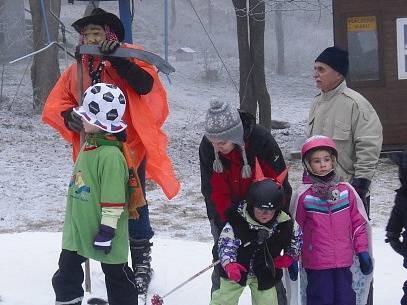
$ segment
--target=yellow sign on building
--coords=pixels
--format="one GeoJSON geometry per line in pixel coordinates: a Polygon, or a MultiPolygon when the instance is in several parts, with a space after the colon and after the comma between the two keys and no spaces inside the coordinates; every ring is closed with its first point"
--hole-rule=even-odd
{"type": "Polygon", "coordinates": [[[361,17],[351,17],[347,19],[347,26],[348,32],[369,31],[376,31],[377,27],[376,16],[363,16],[361,17]]]}

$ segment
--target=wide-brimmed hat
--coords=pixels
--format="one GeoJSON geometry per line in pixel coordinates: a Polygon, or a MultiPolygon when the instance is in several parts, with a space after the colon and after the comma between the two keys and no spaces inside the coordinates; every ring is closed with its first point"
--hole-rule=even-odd
{"type": "Polygon", "coordinates": [[[94,24],[103,26],[104,25],[108,25],[111,29],[116,35],[119,41],[122,42],[124,39],[125,34],[125,30],[123,24],[119,18],[115,14],[107,12],[100,8],[96,8],[92,10],[90,15],[77,20],[72,25],[79,34],[86,25],[90,24],[94,24]]]}

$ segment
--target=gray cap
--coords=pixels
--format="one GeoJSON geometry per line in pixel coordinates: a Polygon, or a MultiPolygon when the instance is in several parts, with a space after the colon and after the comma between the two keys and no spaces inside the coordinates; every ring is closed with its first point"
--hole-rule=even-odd
{"type": "Polygon", "coordinates": [[[212,100],[210,103],[210,107],[206,113],[205,128],[205,134],[209,139],[229,140],[236,144],[240,145],[244,145],[243,133],[244,133],[242,122],[239,113],[237,109],[233,107],[227,101],[212,100]]]}

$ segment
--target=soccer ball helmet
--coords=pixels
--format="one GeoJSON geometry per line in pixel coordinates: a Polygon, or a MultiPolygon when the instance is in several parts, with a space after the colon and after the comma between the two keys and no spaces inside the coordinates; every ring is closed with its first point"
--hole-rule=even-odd
{"type": "Polygon", "coordinates": [[[120,88],[113,84],[101,83],[97,83],[97,84],[90,86],[84,93],[83,105],[73,109],[76,113],[85,119],[90,124],[110,133],[117,133],[125,129],[127,126],[122,120],[125,111],[126,103],[126,98],[120,88]]]}

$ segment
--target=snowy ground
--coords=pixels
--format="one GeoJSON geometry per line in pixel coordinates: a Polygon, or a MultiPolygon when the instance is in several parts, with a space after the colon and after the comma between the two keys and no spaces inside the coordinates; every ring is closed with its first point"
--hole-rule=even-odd
{"type": "MultiPolygon", "coordinates": [[[[3,95],[0,101],[0,196],[0,233],[0,244],[4,250],[0,252],[0,294],[5,305],[41,305],[52,302],[52,292],[49,279],[56,266],[65,204],[65,195],[71,170],[70,147],[51,129],[41,123],[39,115],[31,113],[32,92],[29,74],[30,61],[24,61],[12,66],[6,64],[4,72],[3,95]],[[26,282],[31,284],[23,286],[27,293],[21,293],[21,286],[26,282]],[[33,302],[33,294],[39,299],[33,302]]],[[[171,85],[164,76],[162,81],[168,90],[171,112],[165,128],[170,140],[169,153],[182,186],[180,194],[170,202],[163,195],[153,184],[149,184],[148,197],[152,224],[155,231],[154,262],[156,273],[151,290],[163,294],[175,284],[209,264],[210,233],[203,200],[200,191],[200,182],[198,158],[198,146],[203,133],[204,114],[210,99],[214,97],[230,100],[238,107],[238,96],[224,69],[219,69],[219,80],[210,83],[203,78],[205,62],[202,54],[198,54],[192,62],[176,62],[171,54],[169,59],[178,71],[171,76],[171,85]],[[179,274],[175,282],[173,274],[179,274]]],[[[394,192],[398,185],[396,169],[387,158],[382,158],[379,163],[376,176],[372,186],[372,223],[375,229],[375,245],[377,264],[375,283],[376,305],[397,304],[401,281],[406,276],[400,261],[383,242],[383,230],[393,204],[394,192]]],[[[289,121],[291,125],[290,129],[272,132],[287,157],[298,138],[303,135],[307,113],[313,96],[317,93],[311,78],[311,70],[286,76],[277,76],[269,66],[266,70],[268,86],[272,100],[272,118],[289,121]]],[[[206,274],[178,293],[168,298],[165,304],[208,304],[209,274],[206,274]]],[[[147,20],[137,16],[136,20],[140,26],[134,33],[142,43],[145,39],[147,49],[152,50],[162,46],[157,25],[150,27],[147,20]],[[140,35],[145,32],[149,33],[145,37],[140,35]]],[[[197,44],[207,38],[201,36],[202,30],[188,18],[182,18],[187,6],[178,6],[178,22],[184,22],[189,41],[194,39],[197,44]]],[[[236,45],[224,48],[225,60],[235,81],[239,80],[236,45]]],[[[302,168],[299,160],[287,161],[290,167],[290,181],[295,189],[300,182],[302,168]]],[[[83,10],[84,6],[76,4],[70,8],[71,15],[67,14],[65,0],[63,6],[64,17],[70,24],[83,10]]],[[[98,269],[94,271],[96,293],[103,294],[101,273],[98,269]]],[[[217,12],[233,21],[227,9],[217,12]]],[[[146,2],[137,2],[142,10],[147,11],[146,2]]],[[[157,9],[159,1],[150,0],[152,8],[157,9]]],[[[329,41],[325,33],[318,41],[329,41]]],[[[234,39],[233,27],[226,29],[234,39]]],[[[318,54],[310,52],[306,57],[313,58],[318,54]]],[[[151,18],[156,18],[151,8],[151,18]]],[[[178,37],[178,44],[185,42],[178,37]]],[[[310,44],[304,43],[304,51],[310,44]]]]}
{"type": "MultiPolygon", "coordinates": [[[[6,305],[41,305],[53,303],[54,296],[50,280],[57,267],[61,237],[61,233],[40,233],[24,232],[26,233],[6,234],[0,234],[0,242],[2,246],[0,270],[0,303],[6,305]]],[[[147,301],[149,305],[152,295],[157,294],[162,296],[201,270],[211,264],[210,251],[211,247],[210,243],[174,239],[154,238],[153,257],[153,266],[155,270],[155,274],[151,283],[147,301]]],[[[374,247],[376,257],[374,305],[398,304],[401,297],[401,287],[407,275],[406,270],[402,268],[402,258],[395,254],[388,245],[383,245],[384,233],[383,229],[375,229],[373,233],[374,247]]],[[[210,278],[210,270],[163,299],[165,305],[180,305],[185,304],[205,305],[209,304],[210,278]]],[[[86,293],[85,298],[93,296],[100,297],[106,297],[104,285],[103,274],[98,263],[91,261],[92,295],[86,293]]],[[[246,289],[238,304],[250,304],[250,290],[246,289]]],[[[142,305],[142,300],[138,303],[142,305]]]]}

